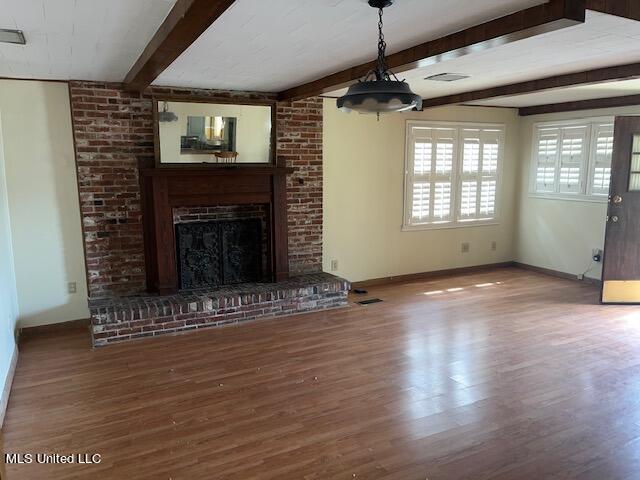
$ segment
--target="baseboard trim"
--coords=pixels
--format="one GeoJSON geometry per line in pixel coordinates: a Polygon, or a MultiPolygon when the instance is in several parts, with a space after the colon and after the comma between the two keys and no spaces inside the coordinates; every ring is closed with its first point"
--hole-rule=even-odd
{"type": "Polygon", "coordinates": [[[390,284],[424,280],[435,278],[479,272],[492,270],[498,268],[512,267],[514,262],[509,261],[497,263],[447,269],[409,274],[377,278],[356,282],[352,282],[352,289],[355,288],[369,287],[390,284]]]}
{"type": "Polygon", "coordinates": [[[63,331],[85,329],[89,329],[90,325],[90,319],[78,319],[80,320],[75,320],[58,323],[21,328],[19,334],[20,343],[21,342],[28,338],[46,335],[53,334],[63,331]]]}
{"type": "Polygon", "coordinates": [[[0,397],[0,430],[3,425],[6,412],[8,405],[9,398],[17,364],[18,358],[18,349],[17,345],[16,345],[12,356],[6,380],[3,387],[0,397]]]}
{"type": "Polygon", "coordinates": [[[601,280],[596,279],[585,276],[582,280],[578,279],[576,275],[568,273],[555,270],[514,261],[512,263],[514,267],[559,278],[561,278],[578,282],[591,284],[597,286],[601,286],[602,284],[601,280]]]}

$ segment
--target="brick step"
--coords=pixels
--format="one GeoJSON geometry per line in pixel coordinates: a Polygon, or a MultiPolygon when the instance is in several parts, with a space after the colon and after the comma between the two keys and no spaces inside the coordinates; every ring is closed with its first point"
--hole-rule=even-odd
{"type": "Polygon", "coordinates": [[[185,292],[168,296],[145,296],[113,297],[89,301],[93,346],[103,346],[111,343],[189,330],[225,325],[238,322],[293,314],[345,306],[350,285],[346,280],[326,273],[318,273],[296,276],[285,282],[244,284],[220,288],[185,292]]]}

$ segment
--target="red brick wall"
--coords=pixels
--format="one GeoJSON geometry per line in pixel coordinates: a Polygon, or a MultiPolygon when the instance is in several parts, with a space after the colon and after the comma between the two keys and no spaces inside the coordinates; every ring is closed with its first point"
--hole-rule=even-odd
{"type": "MultiPolygon", "coordinates": [[[[145,290],[144,256],[138,173],[139,162],[153,157],[153,125],[150,93],[188,94],[216,98],[274,98],[269,94],[171,88],[154,88],[147,94],[125,92],[118,83],[105,83],[73,81],[69,84],[77,165],[81,213],[83,222],[88,281],[90,296],[95,297],[139,293],[145,290]]],[[[277,142],[278,154],[286,157],[287,165],[297,169],[288,182],[289,244],[289,264],[292,273],[318,272],[322,266],[322,99],[311,99],[298,102],[282,102],[278,104],[277,115],[278,137],[277,142]]]]}
{"type": "Polygon", "coordinates": [[[321,97],[294,102],[279,102],[277,109],[277,124],[278,134],[277,149],[278,155],[286,158],[287,166],[296,167],[296,172],[287,178],[288,219],[289,231],[289,266],[292,273],[318,271],[322,270],[322,224],[323,218],[322,203],[323,174],[322,170],[323,148],[323,105],[321,97]]]}

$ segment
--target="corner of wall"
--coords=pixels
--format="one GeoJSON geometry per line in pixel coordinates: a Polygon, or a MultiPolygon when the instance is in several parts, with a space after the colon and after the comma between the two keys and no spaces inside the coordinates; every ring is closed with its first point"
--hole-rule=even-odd
{"type": "Polygon", "coordinates": [[[0,108],[0,429],[3,422],[16,365],[18,352],[16,339],[17,331],[16,327],[18,312],[14,260],[10,222],[10,217],[5,170],[5,162],[2,121],[2,112],[0,108]]]}

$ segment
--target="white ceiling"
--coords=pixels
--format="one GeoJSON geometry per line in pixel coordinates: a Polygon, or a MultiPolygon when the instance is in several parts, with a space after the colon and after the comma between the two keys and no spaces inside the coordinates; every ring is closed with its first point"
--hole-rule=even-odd
{"type": "Polygon", "coordinates": [[[554,89],[517,96],[502,97],[471,102],[469,104],[508,107],[514,108],[593,99],[640,94],[640,79],[615,82],[611,82],[558,89],[554,89]]]}
{"type": "MultiPolygon", "coordinates": [[[[238,0],[153,83],[159,85],[189,86],[246,90],[279,91],[372,59],[375,55],[377,14],[362,0],[238,0]]],[[[0,28],[15,28],[25,31],[27,46],[0,44],[0,77],[121,81],[173,6],[176,0],[0,0],[0,28]]],[[[430,98],[565,73],[640,61],[640,22],[588,11],[586,23],[498,47],[402,74],[417,93],[430,98]],[[451,83],[425,81],[423,77],[444,72],[468,74],[471,78],[451,83]]],[[[400,0],[385,12],[385,31],[389,53],[540,3],[546,0],[487,0],[472,2],[465,0],[400,0]]],[[[628,81],[541,92],[523,96],[479,101],[475,104],[515,107],[640,93],[640,81],[628,81]]]]}
{"type": "Polygon", "coordinates": [[[176,0],[0,0],[0,28],[24,30],[27,46],[0,43],[0,76],[20,78],[101,80],[106,81],[121,81],[135,62],[174,4],[176,0]]]}
{"type": "MultiPolygon", "coordinates": [[[[155,81],[155,85],[223,88],[268,91],[280,91],[375,58],[377,49],[377,11],[368,6],[366,0],[238,0],[155,81]]],[[[385,35],[390,53],[541,3],[546,0],[485,0],[472,2],[468,0],[398,0],[395,5],[385,10],[385,35]]]]}
{"type": "MultiPolygon", "coordinates": [[[[585,23],[522,40],[427,67],[406,72],[399,77],[407,79],[414,91],[426,98],[431,98],[503,85],[556,75],[640,61],[640,22],[614,16],[588,11],[585,23]],[[470,78],[454,82],[438,82],[423,80],[428,76],[444,72],[470,75],[470,78]]],[[[328,94],[334,96],[343,95],[344,89],[328,94]]],[[[487,102],[491,105],[499,105],[499,102],[487,102]]],[[[594,91],[594,96],[588,98],[596,98],[598,94],[594,91]]]]}

